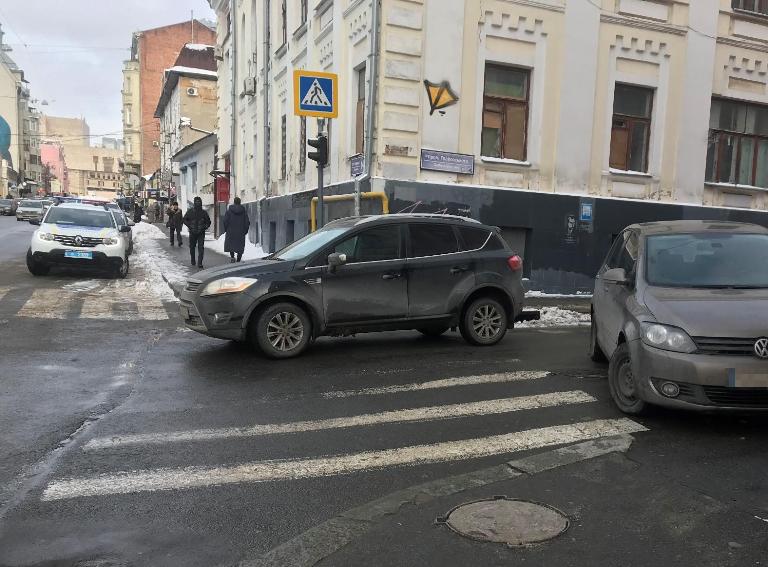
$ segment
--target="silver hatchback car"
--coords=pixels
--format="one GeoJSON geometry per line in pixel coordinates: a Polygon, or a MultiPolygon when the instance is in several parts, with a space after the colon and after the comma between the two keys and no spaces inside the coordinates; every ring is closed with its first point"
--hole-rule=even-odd
{"type": "Polygon", "coordinates": [[[589,352],[593,360],[609,360],[609,389],[614,402],[626,414],[641,414],[652,404],[677,408],[745,410],[768,409],[768,229],[758,225],[712,221],[667,221],[631,225],[618,236],[596,278],[592,306],[592,326],[589,352]]]}

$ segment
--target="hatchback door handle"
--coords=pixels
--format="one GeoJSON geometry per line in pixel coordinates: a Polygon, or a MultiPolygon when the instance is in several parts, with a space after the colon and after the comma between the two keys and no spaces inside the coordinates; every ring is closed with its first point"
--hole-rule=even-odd
{"type": "Polygon", "coordinates": [[[401,277],[402,277],[402,273],[398,272],[393,272],[391,273],[383,274],[382,279],[386,280],[390,280],[397,279],[401,277]]]}
{"type": "Polygon", "coordinates": [[[451,268],[450,273],[454,275],[457,274],[469,271],[469,268],[466,266],[453,266],[455,267],[451,268]]]}

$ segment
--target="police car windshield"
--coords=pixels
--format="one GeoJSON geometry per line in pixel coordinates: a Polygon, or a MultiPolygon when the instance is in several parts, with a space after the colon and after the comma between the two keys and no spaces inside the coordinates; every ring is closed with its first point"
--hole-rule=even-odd
{"type": "Polygon", "coordinates": [[[114,224],[112,216],[109,212],[103,210],[75,209],[57,207],[49,210],[45,223],[52,224],[76,226],[94,228],[113,228],[114,224]]]}

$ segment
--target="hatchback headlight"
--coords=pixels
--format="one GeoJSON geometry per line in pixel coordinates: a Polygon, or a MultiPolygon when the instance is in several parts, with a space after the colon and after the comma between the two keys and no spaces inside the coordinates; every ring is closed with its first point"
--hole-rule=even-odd
{"type": "Polygon", "coordinates": [[[693,352],[697,350],[695,343],[685,331],[676,327],[654,323],[642,323],[642,339],[645,344],[653,347],[674,352],[689,353],[693,352]]]}
{"type": "Polygon", "coordinates": [[[54,239],[54,235],[50,233],[40,232],[38,235],[41,240],[46,241],[53,241],[54,239]]]}
{"type": "Polygon", "coordinates": [[[114,245],[118,244],[118,239],[115,237],[106,237],[102,239],[102,243],[105,245],[114,245]]]}
{"type": "Polygon", "coordinates": [[[216,280],[206,285],[200,295],[203,296],[212,296],[235,293],[243,292],[257,282],[258,280],[253,278],[237,277],[230,277],[216,280]]]}

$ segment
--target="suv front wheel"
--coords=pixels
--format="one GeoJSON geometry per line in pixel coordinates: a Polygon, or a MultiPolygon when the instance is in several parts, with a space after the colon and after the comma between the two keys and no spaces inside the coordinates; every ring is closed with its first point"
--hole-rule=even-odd
{"type": "Polygon", "coordinates": [[[268,358],[289,358],[297,356],[303,352],[311,341],[312,331],[312,322],[305,310],[294,304],[285,302],[272,305],[264,309],[259,315],[252,330],[251,339],[268,358]]]}
{"type": "Polygon", "coordinates": [[[489,346],[497,344],[504,336],[508,328],[508,320],[506,310],[498,301],[489,297],[482,297],[473,301],[465,311],[460,326],[460,331],[464,339],[469,343],[480,346],[489,346]]]}
{"type": "Polygon", "coordinates": [[[127,255],[123,260],[120,265],[114,268],[114,277],[118,279],[124,279],[127,277],[129,269],[129,261],[127,255]]]}
{"type": "Polygon", "coordinates": [[[35,260],[30,249],[28,251],[26,258],[26,263],[29,271],[32,275],[37,276],[44,276],[48,274],[50,270],[49,266],[41,264],[35,260]]]}

